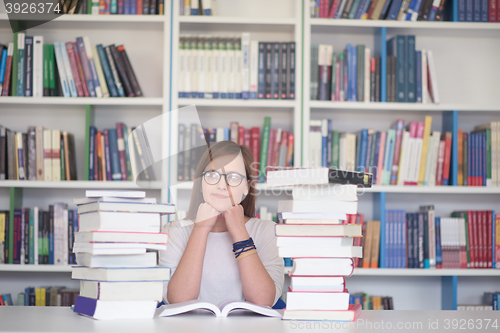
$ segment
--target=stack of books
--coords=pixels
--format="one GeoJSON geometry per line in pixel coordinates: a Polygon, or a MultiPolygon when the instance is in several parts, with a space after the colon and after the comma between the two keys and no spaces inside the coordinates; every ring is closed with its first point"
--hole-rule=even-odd
{"type": "Polygon", "coordinates": [[[87,197],[73,199],[78,208],[81,229],[76,233],[73,250],[76,254],[77,266],[73,267],[72,278],[80,280],[80,294],[75,301],[74,312],[97,319],[153,318],[158,301],[161,301],[163,292],[163,281],[170,279],[170,267],[157,267],[157,254],[146,250],[165,250],[169,235],[160,232],[161,226],[160,215],[175,213],[174,205],[157,203],[155,198],[145,198],[145,191],[87,191],[87,197]]]}
{"type": "Polygon", "coordinates": [[[362,236],[361,224],[347,224],[347,214],[357,214],[357,185],[371,187],[372,178],[370,174],[324,168],[312,168],[308,169],[288,169],[267,172],[268,186],[293,186],[292,193],[293,200],[278,201],[278,212],[281,223],[275,225],[275,229],[280,257],[291,257],[295,263],[290,273],[291,279],[283,319],[354,321],[361,309],[360,304],[349,304],[349,294],[345,284],[345,276],[352,275],[354,258],[362,258],[362,246],[354,246],[354,238],[362,236]]]}

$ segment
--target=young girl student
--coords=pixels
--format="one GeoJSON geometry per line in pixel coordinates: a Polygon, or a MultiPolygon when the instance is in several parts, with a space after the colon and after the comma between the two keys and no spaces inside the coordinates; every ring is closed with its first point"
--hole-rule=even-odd
{"type": "Polygon", "coordinates": [[[202,156],[196,171],[189,210],[185,219],[168,223],[164,231],[169,234],[167,249],[160,252],[159,266],[171,267],[172,276],[164,285],[164,300],[167,305],[197,299],[216,304],[224,300],[242,300],[263,306],[273,306],[281,295],[284,281],[284,260],[278,256],[273,221],[262,220],[255,217],[256,190],[252,178],[252,169],[253,157],[250,149],[230,141],[223,141],[212,146],[202,156]]]}

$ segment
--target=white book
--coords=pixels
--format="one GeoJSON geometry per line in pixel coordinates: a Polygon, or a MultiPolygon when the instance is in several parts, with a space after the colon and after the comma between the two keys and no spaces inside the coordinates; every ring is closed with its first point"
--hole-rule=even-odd
{"type": "Polygon", "coordinates": [[[203,9],[203,15],[209,16],[213,15],[212,10],[212,1],[214,0],[201,0],[202,5],[203,9]]]}
{"type": "Polygon", "coordinates": [[[421,63],[422,75],[422,103],[425,104],[429,103],[428,78],[427,55],[427,50],[423,49],[421,51],[421,59],[422,65],[421,63]]]}
{"type": "Polygon", "coordinates": [[[234,96],[236,85],[236,63],[237,61],[235,49],[235,37],[231,36],[226,42],[226,48],[227,70],[226,74],[227,80],[227,94],[228,92],[227,98],[232,99],[236,97],[234,96]]]}
{"type": "Polygon", "coordinates": [[[33,213],[34,223],[33,225],[35,234],[34,235],[34,246],[33,244],[34,250],[34,262],[32,262],[36,265],[39,264],[38,255],[39,255],[38,246],[39,236],[38,238],[39,222],[39,207],[34,207],[33,209],[33,213]]]}
{"type": "Polygon", "coordinates": [[[227,317],[229,313],[235,311],[248,310],[265,316],[281,318],[281,314],[277,311],[268,306],[259,306],[250,302],[229,300],[223,301],[216,305],[205,301],[195,300],[185,301],[185,302],[163,305],[159,308],[156,311],[155,317],[160,317],[176,315],[198,309],[206,310],[210,311],[218,317],[227,317]]]}
{"type": "Polygon", "coordinates": [[[438,160],[439,148],[441,134],[442,133],[438,131],[434,131],[432,134],[432,146],[429,147],[432,149],[431,161],[429,177],[428,185],[431,186],[435,186],[436,177],[438,160]]]}
{"type": "Polygon", "coordinates": [[[349,293],[345,292],[287,292],[286,310],[347,310],[349,306],[349,293]]]}
{"type": "Polygon", "coordinates": [[[352,133],[346,133],[346,150],[345,148],[346,156],[346,170],[350,170],[352,171],[356,170],[355,166],[356,152],[356,134],[352,133]]]}
{"type": "Polygon", "coordinates": [[[409,166],[409,156],[410,158],[409,145],[410,135],[408,131],[404,131],[403,133],[401,146],[400,159],[400,165],[398,171],[397,185],[401,186],[404,185],[405,178],[407,174],[407,169],[409,166]]]}
{"type": "Polygon", "coordinates": [[[156,202],[156,198],[127,198],[113,197],[109,197],[105,196],[107,197],[93,197],[79,198],[75,198],[73,199],[73,203],[77,205],[85,204],[93,202],[121,202],[142,203],[150,203],[155,204],[156,202]]]}
{"type": "Polygon", "coordinates": [[[91,231],[89,232],[75,232],[74,237],[74,242],[128,242],[147,243],[151,243],[166,244],[168,241],[168,233],[137,232],[120,232],[98,231],[91,231]]]}
{"type": "Polygon", "coordinates": [[[205,68],[206,64],[205,53],[205,43],[204,43],[206,36],[203,35],[198,38],[197,45],[197,57],[198,81],[197,86],[198,98],[203,98],[206,91],[205,86],[205,68]]]}
{"type": "Polygon", "coordinates": [[[90,231],[119,231],[142,232],[159,232],[161,224],[159,214],[141,213],[113,212],[92,212],[79,215],[79,232],[90,231]]]}
{"type": "Polygon", "coordinates": [[[284,247],[278,247],[278,253],[280,257],[292,257],[290,258],[299,257],[333,257],[340,258],[338,257],[356,258],[354,257],[361,258],[362,256],[362,246],[339,246],[335,247],[323,246],[294,246],[284,247]]]}
{"type": "Polygon", "coordinates": [[[276,224],[275,227],[275,232],[276,236],[320,236],[324,237],[331,236],[340,236],[355,237],[362,236],[361,231],[361,225],[357,224],[341,225],[298,225],[276,224]]]}
{"type": "Polygon", "coordinates": [[[51,131],[52,135],[52,145],[51,143],[52,149],[52,180],[55,181],[60,181],[61,179],[60,155],[60,145],[61,135],[60,130],[55,129],[51,131]]]}
{"type": "Polygon", "coordinates": [[[126,242],[74,242],[74,252],[87,252],[83,250],[90,249],[129,249],[140,248],[156,250],[166,250],[166,244],[152,244],[148,243],[126,242]]]}
{"type": "Polygon", "coordinates": [[[34,36],[33,57],[33,97],[43,97],[43,49],[44,41],[43,36],[34,36]]]}
{"type": "Polygon", "coordinates": [[[54,49],[57,66],[58,71],[61,85],[63,92],[63,96],[67,98],[71,97],[68,81],[64,64],[63,55],[62,57],[61,43],[59,42],[54,42],[54,49]]]}
{"type": "Polygon", "coordinates": [[[259,210],[259,216],[264,217],[266,217],[268,214],[268,208],[265,206],[261,206],[259,210]]]}
{"type": "Polygon", "coordinates": [[[64,42],[59,42],[59,48],[60,48],[63,61],[64,68],[68,82],[69,89],[71,97],[78,97],[78,94],[70,63],[66,45],[64,42]]]}
{"type": "Polygon", "coordinates": [[[282,213],[278,213],[279,218],[284,220],[293,219],[305,220],[310,219],[331,219],[346,220],[347,218],[345,213],[333,212],[318,212],[302,213],[284,212],[280,212],[282,213]]]}
{"type": "Polygon", "coordinates": [[[219,69],[219,88],[220,98],[227,98],[228,88],[228,55],[227,57],[228,52],[226,49],[226,45],[225,38],[219,38],[219,58],[220,62],[219,69]]]}
{"type": "Polygon", "coordinates": [[[191,79],[190,81],[191,85],[191,90],[190,88],[191,96],[192,98],[195,93],[197,98],[198,94],[198,53],[198,49],[197,38],[194,37],[190,39],[190,63],[191,69],[190,67],[191,79]]]}
{"type": "Polygon", "coordinates": [[[154,204],[146,203],[118,202],[109,202],[97,201],[84,204],[78,206],[78,213],[80,214],[90,212],[102,211],[115,212],[129,212],[148,213],[167,214],[171,214],[175,213],[175,205],[171,204],[158,203],[154,204]]]}
{"type": "Polygon", "coordinates": [[[109,197],[124,198],[145,198],[146,193],[145,191],[123,190],[86,190],[86,197],[89,198],[109,197]]]}
{"type": "Polygon", "coordinates": [[[91,14],[94,15],[99,15],[99,0],[92,0],[91,14]]]}
{"type": "Polygon", "coordinates": [[[250,33],[242,33],[241,40],[241,81],[242,99],[249,99],[250,97],[250,33]]]}
{"type": "MultiPolygon", "coordinates": [[[[190,1],[185,1],[184,4],[184,16],[190,16],[191,14],[191,10],[190,1]]],[[[182,6],[182,3],[181,4],[182,6]]]]}
{"type": "Polygon", "coordinates": [[[428,72],[429,77],[429,81],[431,84],[430,90],[431,96],[432,99],[434,104],[439,104],[440,102],[437,83],[436,71],[434,61],[433,54],[431,50],[427,50],[428,72]]]}
{"type": "Polygon", "coordinates": [[[288,219],[284,220],[281,220],[280,223],[291,224],[309,224],[313,225],[318,224],[342,224],[344,220],[336,219],[288,219]]]}
{"type": "Polygon", "coordinates": [[[156,252],[148,252],[140,254],[128,255],[94,255],[90,253],[83,252],[79,252],[75,254],[76,260],[77,265],[81,266],[92,267],[153,267],[157,265],[157,257],[156,252]]]}
{"type": "Polygon", "coordinates": [[[290,290],[293,292],[343,292],[345,289],[345,278],[341,276],[292,276],[290,280],[290,290]]]}
{"type": "MultiPolygon", "coordinates": [[[[322,139],[322,134],[321,130],[317,131],[309,131],[309,167],[321,167],[322,139]]],[[[322,125],[322,120],[310,120],[310,128],[315,127],[321,129],[322,125]]]]}
{"type": "Polygon", "coordinates": [[[353,258],[294,258],[293,262],[293,266],[290,273],[291,276],[299,276],[303,275],[308,276],[348,276],[352,274],[354,269],[353,264],[353,258]]]}
{"type": "Polygon", "coordinates": [[[166,281],[170,280],[171,274],[171,269],[168,267],[156,267],[134,268],[92,268],[76,266],[73,266],[72,271],[72,279],[82,280],[103,281],[166,281]]]}
{"type": "Polygon", "coordinates": [[[52,181],[52,131],[49,129],[44,129],[43,132],[43,149],[44,153],[43,166],[44,180],[47,181],[52,181]]]}
{"type": "Polygon", "coordinates": [[[219,88],[220,84],[219,85],[220,75],[220,59],[219,42],[219,38],[214,38],[212,44],[212,56],[211,60],[212,78],[211,86],[212,92],[212,98],[220,98],[219,92],[219,88]]]}
{"type": "Polygon", "coordinates": [[[318,212],[336,212],[350,214],[356,214],[357,210],[358,202],[336,201],[331,201],[321,200],[316,201],[296,200],[285,200],[278,202],[278,212],[293,212],[297,213],[318,212]]]}
{"type": "Polygon", "coordinates": [[[249,66],[250,70],[249,79],[250,80],[249,87],[250,92],[249,97],[251,99],[257,99],[258,74],[258,41],[250,41],[250,57],[249,66]]]}
{"type": "Polygon", "coordinates": [[[311,320],[319,322],[320,321],[328,321],[328,323],[335,322],[353,322],[360,316],[362,308],[361,304],[349,304],[349,311],[327,311],[305,310],[293,310],[283,309],[283,320],[311,320]]]}
{"type": "Polygon", "coordinates": [[[96,66],[93,55],[90,41],[89,37],[85,36],[83,39],[85,51],[89,64],[90,69],[92,73],[93,83],[94,81],[94,86],[96,94],[96,97],[100,98],[103,97],[102,88],[99,83],[96,66]]]}
{"type": "Polygon", "coordinates": [[[54,265],[63,265],[64,245],[63,240],[64,242],[64,234],[63,236],[64,230],[64,204],[56,203],[54,206],[54,230],[53,234],[54,242],[54,265]]]}
{"type": "Polygon", "coordinates": [[[242,59],[241,40],[237,40],[235,51],[235,98],[240,99],[242,98],[242,64],[243,60],[242,59]]]}
{"type": "MultiPolygon", "coordinates": [[[[412,160],[415,163],[411,169],[410,181],[414,183],[418,183],[418,178],[420,165],[421,157],[421,153],[423,142],[423,138],[416,137],[414,142],[414,146],[412,160]]],[[[418,129],[417,132],[418,134],[418,129]]]]}
{"type": "Polygon", "coordinates": [[[192,0],[190,1],[191,7],[191,15],[199,15],[198,10],[199,12],[199,0],[192,0]]]}
{"type": "Polygon", "coordinates": [[[177,84],[178,88],[179,98],[184,97],[186,97],[185,92],[186,92],[185,88],[186,62],[185,56],[186,52],[185,47],[185,38],[181,38],[179,42],[178,58],[179,56],[178,75],[178,80],[177,84]]]}
{"type": "Polygon", "coordinates": [[[110,97],[109,91],[107,85],[103,71],[98,51],[97,50],[96,45],[92,45],[91,47],[93,56],[98,79],[99,80],[100,88],[102,91],[102,97],[106,98],[110,97]]]}
{"type": "Polygon", "coordinates": [[[347,142],[346,133],[340,133],[339,144],[339,169],[344,170],[348,169],[347,168],[346,154],[347,142]]]}
{"type": "Polygon", "coordinates": [[[213,99],[213,89],[212,85],[213,79],[213,70],[212,66],[213,60],[212,61],[213,54],[212,50],[213,46],[213,40],[212,36],[207,36],[205,42],[205,60],[204,64],[205,74],[205,81],[204,85],[205,89],[205,98],[209,99],[213,99]]]}
{"type": "MultiPolygon", "coordinates": [[[[163,286],[163,282],[159,281],[137,282],[108,282],[90,281],[80,280],[80,296],[107,301],[128,301],[151,300],[160,301],[162,300],[163,286]]],[[[141,254],[135,257],[142,257],[141,254]]],[[[147,253],[151,255],[155,253],[147,253]]],[[[115,258],[116,256],[111,257],[115,258]]]]}
{"type": "Polygon", "coordinates": [[[428,149],[426,159],[425,172],[424,177],[424,181],[423,185],[428,187],[430,176],[430,174],[432,170],[432,157],[434,152],[433,147],[434,149],[435,140],[434,133],[431,133],[429,138],[428,145],[428,149]]]}
{"type": "Polygon", "coordinates": [[[279,247],[330,247],[353,246],[353,237],[277,237],[276,246],[279,247]]]}
{"type": "Polygon", "coordinates": [[[364,102],[370,102],[370,98],[371,86],[370,82],[371,66],[371,52],[370,48],[365,48],[365,55],[364,84],[364,102]]]}
{"type": "Polygon", "coordinates": [[[123,319],[127,320],[136,319],[152,319],[154,316],[157,304],[157,300],[137,301],[107,301],[90,299],[82,296],[78,296],[75,303],[73,311],[88,317],[99,320],[123,319]]]}
{"type": "Polygon", "coordinates": [[[358,201],[357,189],[357,185],[323,184],[319,184],[317,185],[304,185],[294,186],[292,189],[292,198],[295,200],[318,200],[351,201],[358,201]]]}

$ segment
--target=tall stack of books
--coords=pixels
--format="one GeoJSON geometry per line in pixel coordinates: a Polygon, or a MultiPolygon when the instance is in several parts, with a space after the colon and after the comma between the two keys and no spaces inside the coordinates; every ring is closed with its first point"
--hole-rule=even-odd
{"type": "Polygon", "coordinates": [[[97,319],[153,318],[158,301],[162,299],[163,281],[170,279],[170,267],[157,267],[157,254],[146,250],[165,250],[169,235],[160,232],[161,226],[160,215],[175,213],[174,204],[157,203],[155,198],[145,198],[145,191],[87,191],[85,198],[75,198],[73,202],[77,205],[80,219],[80,230],[76,233],[73,250],[76,254],[77,266],[73,267],[72,278],[80,281],[80,294],[75,301],[74,312],[97,319]]]}
{"type": "Polygon", "coordinates": [[[354,321],[361,309],[360,304],[349,304],[349,294],[345,284],[345,277],[353,273],[353,258],[362,258],[362,247],[354,245],[354,238],[362,236],[361,224],[347,224],[347,214],[357,214],[357,185],[371,187],[372,178],[371,174],[337,170],[326,168],[312,168],[308,169],[287,169],[268,172],[267,177],[269,186],[293,186],[292,194],[293,200],[278,201],[278,212],[281,223],[275,225],[278,249],[280,257],[291,257],[295,262],[290,274],[291,278],[283,319],[354,321]]]}

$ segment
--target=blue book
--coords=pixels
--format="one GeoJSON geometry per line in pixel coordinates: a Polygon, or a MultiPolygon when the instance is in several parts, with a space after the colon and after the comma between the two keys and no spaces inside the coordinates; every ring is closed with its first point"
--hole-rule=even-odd
{"type": "Polygon", "coordinates": [[[466,21],[465,17],[466,7],[466,0],[458,0],[458,6],[457,4],[458,10],[458,22],[464,22],[466,21]]]}
{"type": "Polygon", "coordinates": [[[422,213],[416,213],[417,218],[418,234],[418,261],[417,259],[418,264],[417,268],[424,268],[424,262],[425,244],[424,246],[425,231],[424,214],[422,213]]]}
{"type": "Polygon", "coordinates": [[[111,171],[112,175],[111,176],[112,180],[116,180],[118,181],[122,179],[121,174],[120,161],[119,157],[117,137],[117,133],[115,128],[110,128],[112,129],[108,129],[109,147],[110,154],[111,160],[111,171]]]}
{"type": "Polygon", "coordinates": [[[116,86],[115,83],[111,69],[109,64],[109,60],[105,51],[101,43],[96,46],[101,64],[102,69],[104,74],[106,83],[111,96],[112,97],[119,97],[118,91],[116,86]]]}
{"type": "Polygon", "coordinates": [[[345,66],[347,74],[347,85],[345,93],[346,95],[346,101],[350,101],[351,95],[350,90],[351,92],[351,82],[352,78],[351,67],[352,58],[351,51],[351,44],[348,43],[346,46],[345,53],[345,58],[346,66],[345,66]]]}
{"type": "Polygon", "coordinates": [[[387,15],[388,12],[391,4],[393,0],[388,0],[386,1],[385,1],[384,5],[383,5],[379,19],[382,20],[386,19],[387,15]]]}
{"type": "Polygon", "coordinates": [[[481,22],[488,22],[489,8],[488,9],[489,3],[488,5],[488,0],[480,0],[481,2],[481,22]]]}
{"type": "Polygon", "coordinates": [[[224,141],[229,141],[230,139],[230,128],[226,127],[224,129],[224,141]]]}
{"type": "Polygon", "coordinates": [[[468,22],[473,22],[473,13],[474,11],[473,0],[465,0],[465,21],[468,22]]]}
{"type": "Polygon", "coordinates": [[[95,140],[97,131],[95,126],[90,126],[89,141],[90,141],[89,158],[89,181],[91,181],[95,180],[94,175],[95,170],[94,167],[96,155],[95,148],[95,140]]]}
{"type": "Polygon", "coordinates": [[[400,214],[401,230],[402,244],[401,248],[402,254],[402,261],[401,268],[406,268],[407,266],[407,250],[406,231],[407,233],[405,216],[406,218],[406,211],[401,209],[400,214]]]}
{"type": "Polygon", "coordinates": [[[394,154],[394,150],[396,135],[396,131],[393,129],[389,129],[387,133],[386,142],[383,171],[382,175],[383,177],[382,181],[382,185],[390,185],[390,179],[392,171],[393,158],[394,154]]]}
{"type": "Polygon", "coordinates": [[[357,50],[356,46],[350,45],[351,63],[350,61],[351,73],[352,77],[350,83],[351,81],[350,94],[350,101],[352,101],[356,102],[357,100],[357,50]]]}
{"type": "Polygon", "coordinates": [[[357,165],[357,171],[365,172],[366,158],[368,157],[366,156],[368,147],[367,148],[368,142],[368,129],[362,129],[361,132],[361,138],[360,145],[361,147],[359,153],[359,159],[356,160],[360,162],[358,162],[357,165]]]}
{"type": "Polygon", "coordinates": [[[387,56],[396,56],[396,99],[397,102],[407,102],[407,96],[405,93],[405,87],[407,80],[407,71],[405,70],[406,54],[405,56],[406,45],[406,36],[402,35],[398,35],[391,38],[387,43],[387,56]]]}
{"type": "Polygon", "coordinates": [[[406,232],[407,234],[406,239],[408,252],[407,253],[408,268],[413,268],[413,238],[413,214],[411,213],[407,213],[406,216],[406,232]]]}
{"type": "Polygon", "coordinates": [[[370,172],[373,172],[373,184],[376,184],[378,163],[380,152],[380,148],[381,132],[379,131],[375,133],[374,136],[376,135],[375,153],[374,156],[374,163],[375,169],[372,171],[371,169],[370,172]]]}
{"type": "MultiPolygon", "coordinates": [[[[18,51],[17,49],[18,55],[18,69],[17,76],[18,80],[17,85],[17,96],[24,96],[24,82],[25,74],[24,76],[25,67],[24,69],[25,61],[24,63],[25,43],[25,34],[19,32],[17,36],[18,36],[18,45],[17,43],[18,51]]],[[[15,75],[15,73],[12,74],[15,75]]]]}
{"type": "Polygon", "coordinates": [[[348,13],[347,18],[350,19],[355,19],[356,16],[359,8],[361,7],[361,3],[366,0],[354,0],[348,13]]]}
{"type": "Polygon", "coordinates": [[[406,48],[405,52],[406,58],[405,66],[406,70],[406,75],[407,79],[405,81],[405,96],[407,96],[407,102],[416,103],[416,70],[415,47],[415,35],[406,35],[406,48]]]}
{"type": "Polygon", "coordinates": [[[429,239],[428,218],[428,213],[426,212],[422,213],[423,217],[424,239],[423,237],[424,247],[424,266],[425,270],[430,268],[429,257],[429,239]]]}
{"type": "Polygon", "coordinates": [[[474,0],[472,1],[473,11],[473,22],[481,22],[481,4],[482,0],[474,0]]]}
{"type": "Polygon", "coordinates": [[[124,3],[123,14],[128,15],[132,14],[131,13],[131,0],[124,0],[124,3]]]}
{"type": "Polygon", "coordinates": [[[362,0],[362,1],[356,13],[355,18],[356,19],[361,19],[362,15],[367,11],[369,4],[370,6],[371,1],[369,0],[362,0]]]}
{"type": "Polygon", "coordinates": [[[7,48],[3,50],[0,59],[0,91],[2,91],[2,85],[4,81],[6,66],[7,55],[8,51],[7,48]]]}
{"type": "Polygon", "coordinates": [[[420,2],[421,4],[421,0],[411,0],[410,4],[408,8],[407,13],[405,20],[407,21],[411,21],[411,18],[412,14],[415,10],[415,8],[417,4],[417,2],[420,2]]]}
{"type": "Polygon", "coordinates": [[[416,75],[415,79],[416,83],[416,102],[421,104],[422,100],[422,55],[421,51],[416,51],[415,55],[416,65],[416,75]]]}
{"type": "Polygon", "coordinates": [[[387,18],[385,19],[392,20],[397,20],[398,15],[401,7],[402,3],[403,0],[393,0],[387,15],[387,18]]]}
{"type": "Polygon", "coordinates": [[[326,166],[328,167],[332,167],[332,158],[333,138],[333,124],[331,119],[327,119],[327,135],[326,160],[326,166]]]}
{"type": "Polygon", "coordinates": [[[4,303],[4,304],[12,306],[14,305],[12,299],[10,292],[9,294],[5,294],[1,295],[3,297],[4,303]]]}
{"type": "Polygon", "coordinates": [[[382,268],[390,268],[390,249],[389,245],[390,239],[390,224],[391,226],[390,217],[390,211],[386,209],[385,216],[385,244],[381,244],[381,248],[383,246],[385,249],[385,256],[384,254],[385,262],[385,267],[382,268]]]}
{"type": "Polygon", "coordinates": [[[279,92],[279,83],[280,79],[279,74],[279,69],[281,64],[280,57],[280,43],[272,43],[271,58],[271,99],[280,99],[279,92]]]}
{"type": "Polygon", "coordinates": [[[29,97],[33,96],[33,36],[25,36],[25,44],[24,67],[24,96],[29,96],[29,97]]]}
{"type": "Polygon", "coordinates": [[[428,16],[428,21],[435,21],[436,15],[438,10],[438,6],[434,6],[434,2],[431,6],[431,9],[428,16]]]}
{"type": "Polygon", "coordinates": [[[321,163],[322,167],[327,167],[328,165],[327,163],[328,153],[327,149],[328,145],[328,123],[323,120],[322,119],[321,126],[321,136],[322,140],[321,153],[321,163]]]}
{"type": "Polygon", "coordinates": [[[90,96],[91,97],[96,97],[96,92],[94,86],[94,82],[93,80],[91,71],[90,66],[86,52],[83,39],[81,36],[76,39],[76,43],[81,62],[84,73],[85,79],[90,96]]]}
{"type": "Polygon", "coordinates": [[[131,0],[131,7],[130,14],[133,15],[137,15],[137,0],[131,0]]]}
{"type": "Polygon", "coordinates": [[[442,261],[441,242],[441,236],[440,221],[440,217],[435,217],[435,224],[436,244],[436,268],[438,268],[442,267],[442,261]]]}

